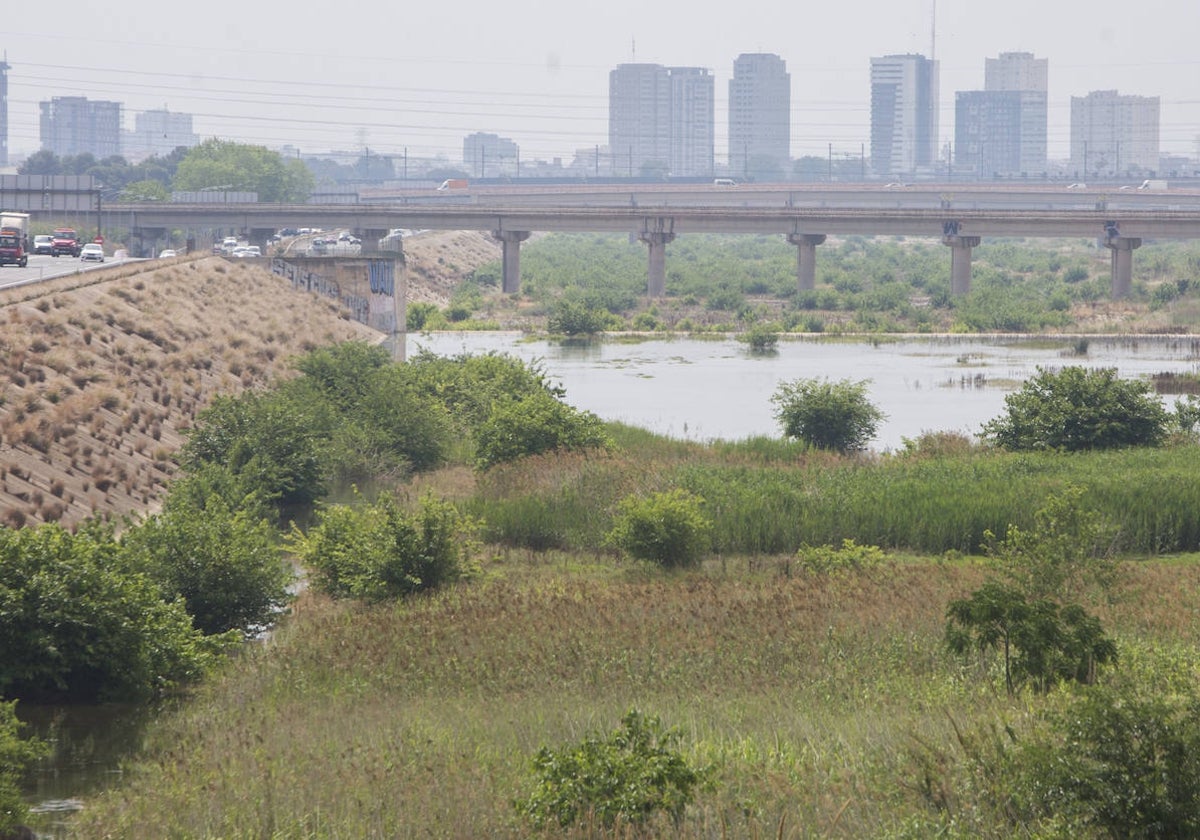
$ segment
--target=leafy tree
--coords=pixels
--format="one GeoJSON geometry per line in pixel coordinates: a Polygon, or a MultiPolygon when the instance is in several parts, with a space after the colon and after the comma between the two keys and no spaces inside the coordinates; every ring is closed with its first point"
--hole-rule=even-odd
{"type": "Polygon", "coordinates": [[[43,149],[29,155],[17,169],[18,174],[27,175],[54,175],[63,174],[62,163],[55,153],[47,149],[43,149]]]}
{"type": "Polygon", "coordinates": [[[152,179],[129,182],[119,193],[116,200],[124,203],[151,201],[165,201],[171,198],[170,192],[162,181],[152,179]]]}
{"type": "Polygon", "coordinates": [[[0,695],[37,700],[86,702],[140,699],[198,678],[233,640],[230,636],[204,638],[193,626],[182,601],[165,602],[157,586],[145,575],[127,567],[109,528],[90,522],[73,534],[55,523],[13,531],[0,528],[0,695]]]}
{"type": "Polygon", "coordinates": [[[886,416],[866,398],[867,380],[856,382],[848,380],[834,382],[824,379],[798,379],[792,382],[782,383],[771,398],[776,407],[775,416],[782,426],[785,436],[798,439],[816,448],[847,452],[864,449],[875,434],[879,424],[886,416]]]}
{"type": "Polygon", "coordinates": [[[710,547],[712,524],[702,513],[703,500],[683,489],[677,488],[670,491],[654,494],[648,497],[629,496],[619,501],[617,514],[606,541],[634,558],[650,561],[666,567],[683,567],[697,564],[710,547]]]}
{"type": "Polygon", "coordinates": [[[313,187],[313,175],[300,160],[288,160],[263,146],[244,144],[212,138],[188,150],[179,164],[175,174],[174,189],[184,191],[200,190],[211,186],[228,184],[230,189],[256,192],[261,202],[301,202],[306,200],[313,187]]]}
{"type": "Polygon", "coordinates": [[[1160,401],[1151,391],[1147,383],[1119,379],[1115,368],[1089,370],[1079,366],[1068,366],[1057,372],[1042,368],[1016,392],[1005,397],[1006,414],[985,424],[981,435],[1001,447],[1012,450],[1055,450],[1072,451],[1158,445],[1164,438],[1168,416],[1160,401]]]}
{"type": "Polygon", "coordinates": [[[295,527],[289,542],[298,559],[311,573],[315,587],[333,596],[377,600],[391,599],[436,588],[467,576],[474,570],[472,560],[474,523],[460,516],[451,504],[426,495],[414,513],[405,512],[393,497],[383,494],[377,503],[357,506],[334,505],[320,512],[319,523],[305,534],[295,527]]]}
{"type": "Polygon", "coordinates": [[[195,626],[208,636],[234,630],[250,635],[269,623],[288,601],[288,587],[294,576],[277,549],[275,529],[264,519],[255,517],[254,509],[234,509],[218,495],[213,495],[200,507],[171,500],[162,514],[150,517],[122,534],[122,545],[131,563],[157,582],[168,599],[182,598],[195,626]]]}
{"type": "Polygon", "coordinates": [[[23,775],[33,764],[47,752],[47,745],[39,741],[20,737],[22,726],[15,713],[16,701],[0,702],[0,837],[5,837],[17,830],[28,813],[27,807],[21,795],[20,781],[23,775]]]}
{"type": "Polygon", "coordinates": [[[608,319],[607,312],[603,309],[591,307],[581,301],[564,299],[557,302],[547,320],[547,330],[552,333],[571,336],[578,335],[591,335],[605,330],[608,319]]]}
{"type": "Polygon", "coordinates": [[[558,450],[606,449],[612,445],[601,420],[592,413],[577,410],[544,391],[537,391],[514,401],[498,404],[478,429],[476,437],[476,464],[483,469],[523,457],[558,450]]]}
{"type": "Polygon", "coordinates": [[[657,717],[646,715],[635,709],[623,716],[621,727],[604,737],[589,734],[580,744],[555,750],[542,746],[532,761],[537,787],[527,799],[514,802],[515,809],[539,830],[553,823],[564,829],[578,823],[596,823],[610,830],[619,820],[641,826],[661,812],[677,825],[710,773],[709,768],[694,768],[677,748],[680,736],[677,729],[665,729],[657,717]]]}
{"type": "Polygon", "coordinates": [[[298,359],[294,365],[339,411],[348,411],[360,406],[368,394],[373,390],[372,379],[378,370],[391,364],[390,354],[382,347],[354,341],[314,350],[298,359]]]}

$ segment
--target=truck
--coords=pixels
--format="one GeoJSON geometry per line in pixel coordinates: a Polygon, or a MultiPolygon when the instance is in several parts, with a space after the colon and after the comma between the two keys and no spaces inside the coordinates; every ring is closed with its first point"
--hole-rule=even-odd
{"type": "Polygon", "coordinates": [[[1149,179],[1143,181],[1141,185],[1137,188],[1140,190],[1164,190],[1168,189],[1168,184],[1167,180],[1159,179],[1149,179]]]}
{"type": "Polygon", "coordinates": [[[79,258],[82,246],[76,230],[68,228],[57,228],[52,232],[51,256],[56,257],[64,254],[79,258]]]}
{"type": "Polygon", "coordinates": [[[461,179],[455,178],[445,180],[437,189],[440,191],[467,189],[469,185],[468,179],[461,179]]]}
{"type": "Polygon", "coordinates": [[[23,268],[28,265],[28,214],[23,213],[3,212],[0,216],[0,266],[7,265],[16,265],[23,268]]]}

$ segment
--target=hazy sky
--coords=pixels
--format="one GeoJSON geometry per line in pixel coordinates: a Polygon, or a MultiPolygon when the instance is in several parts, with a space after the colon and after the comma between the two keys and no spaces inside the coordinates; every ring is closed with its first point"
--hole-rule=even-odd
{"type": "MultiPolygon", "coordinates": [[[[273,3],[222,0],[185,4],[132,0],[100,7],[82,0],[60,0],[51,8],[8,16],[0,42],[9,63],[10,153],[31,152],[39,148],[38,103],[58,95],[122,101],[127,130],[139,111],[164,107],[193,114],[196,133],[277,147],[290,143],[305,152],[370,149],[378,153],[460,158],[464,134],[490,131],[517,141],[523,159],[563,157],[607,141],[608,71],[628,60],[710,68],[716,79],[716,158],[724,163],[728,84],[734,59],[742,52],[774,52],[786,60],[792,83],[792,155],[857,155],[868,139],[870,56],[931,50],[931,0],[791,2],[759,0],[568,3],[537,0],[421,2],[273,3]]],[[[941,63],[941,142],[952,141],[954,91],[982,89],[984,59],[1009,51],[1027,51],[1050,61],[1050,155],[1065,158],[1069,144],[1069,98],[1104,89],[1161,97],[1162,151],[1195,155],[1200,134],[1200,7],[1195,0],[1005,0],[941,0],[937,4],[936,56],[941,63]]]]}

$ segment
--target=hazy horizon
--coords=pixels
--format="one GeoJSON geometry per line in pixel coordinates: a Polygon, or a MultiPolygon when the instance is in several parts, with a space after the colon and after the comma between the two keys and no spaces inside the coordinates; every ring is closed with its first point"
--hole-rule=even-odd
{"type": "MultiPolygon", "coordinates": [[[[726,160],[728,82],[735,57],[746,52],[774,52],[786,61],[792,88],[792,157],[829,154],[856,157],[869,142],[869,57],[897,53],[930,53],[935,43],[930,0],[842,4],[812,12],[754,0],[732,7],[710,2],[639,4],[621,0],[580,12],[534,0],[487,7],[475,0],[402,9],[371,1],[344,9],[275,9],[217,1],[180,11],[143,0],[128,0],[118,12],[97,14],[78,0],[63,0],[39,27],[28,14],[0,41],[9,69],[9,157],[24,156],[40,148],[38,103],[61,95],[122,102],[124,129],[131,130],[138,112],[163,108],[192,114],[196,134],[316,153],[340,151],[460,159],[464,136],[480,130],[515,140],[524,160],[561,158],[568,163],[576,150],[607,144],[609,70],[630,61],[709,68],[715,78],[717,164],[726,160]]],[[[940,143],[953,140],[955,91],[983,89],[984,60],[1004,52],[1030,52],[1049,61],[1049,158],[1068,155],[1070,98],[1101,89],[1161,98],[1161,153],[1200,156],[1200,54],[1194,44],[1200,13],[1180,0],[1145,0],[1134,15],[1113,0],[1073,4],[1074,10],[1021,0],[986,7],[960,0],[937,3],[936,56],[940,63],[940,143]]]]}

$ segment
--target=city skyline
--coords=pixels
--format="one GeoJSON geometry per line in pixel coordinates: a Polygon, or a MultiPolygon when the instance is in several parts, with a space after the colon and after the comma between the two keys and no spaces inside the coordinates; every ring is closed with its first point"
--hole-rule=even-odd
{"type": "MultiPolygon", "coordinates": [[[[717,165],[727,163],[729,83],[738,54],[758,52],[780,55],[792,77],[791,157],[857,154],[870,140],[870,57],[931,51],[934,41],[929,2],[850,5],[808,14],[750,0],[733,16],[722,17],[723,7],[674,3],[652,9],[617,1],[604,19],[575,24],[542,2],[517,0],[503,16],[471,0],[448,9],[407,10],[403,16],[373,3],[323,27],[314,12],[278,13],[214,2],[199,15],[172,17],[142,0],[131,0],[120,21],[90,16],[81,30],[13,31],[1,45],[9,70],[9,151],[14,157],[38,150],[38,103],[60,95],[122,101],[127,131],[138,113],[163,109],[194,114],[196,134],[318,153],[367,149],[380,154],[457,158],[464,137],[476,132],[494,133],[517,142],[523,160],[559,158],[568,163],[577,150],[606,143],[608,132],[608,75],[618,64],[634,62],[706,68],[714,78],[717,165]],[[372,15],[392,19],[393,27],[379,25],[372,15]]],[[[1070,100],[1100,90],[1161,98],[1162,153],[1195,156],[1200,128],[1200,61],[1189,41],[1194,15],[1184,3],[1146,0],[1135,19],[1107,0],[1063,11],[1016,0],[999,11],[943,1],[939,6],[935,56],[940,66],[939,149],[953,139],[955,93],[984,88],[984,61],[1007,52],[1030,52],[1049,61],[1047,153],[1052,160],[1070,156],[1070,100]]],[[[78,0],[65,0],[68,18],[73,7],[85,8],[78,0]]]]}

